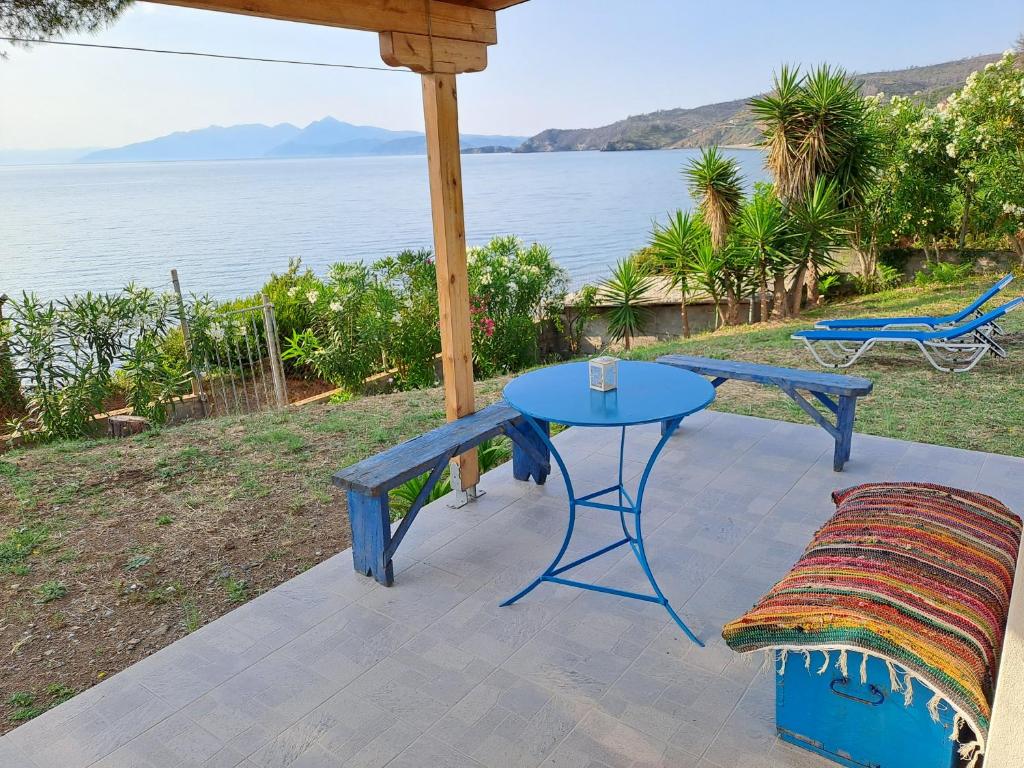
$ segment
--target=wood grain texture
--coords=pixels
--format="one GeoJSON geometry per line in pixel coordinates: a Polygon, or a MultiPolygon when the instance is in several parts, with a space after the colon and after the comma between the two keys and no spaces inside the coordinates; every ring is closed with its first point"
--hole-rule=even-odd
{"type": "MultiPolygon", "coordinates": [[[[429,74],[421,76],[422,83],[435,254],[435,264],[438,288],[441,347],[447,418],[451,421],[474,412],[473,365],[470,312],[458,116],[456,78],[454,74],[429,74]]],[[[461,455],[454,460],[463,490],[475,486],[480,478],[476,450],[461,455]]]]}
{"type": "Polygon", "coordinates": [[[381,59],[390,66],[405,67],[422,74],[437,73],[448,73],[452,74],[483,71],[487,65],[487,48],[485,44],[451,39],[395,32],[383,32],[379,34],[381,59]]]}
{"type": "Polygon", "coordinates": [[[490,44],[497,43],[495,11],[475,4],[434,0],[149,0],[155,3],[298,22],[377,32],[391,31],[434,36],[490,44]]]}
{"type": "Polygon", "coordinates": [[[519,412],[504,403],[496,403],[477,412],[444,425],[337,472],[332,479],[336,486],[370,495],[379,495],[431,469],[438,458],[453,450],[460,453],[475,447],[485,440],[506,433],[506,424],[519,422],[523,419],[519,412]]]}
{"type": "Polygon", "coordinates": [[[866,378],[745,362],[684,355],[666,355],[658,358],[657,362],[675,366],[704,375],[767,384],[773,383],[773,379],[784,379],[797,388],[826,394],[863,396],[871,393],[874,383],[866,378]]]}
{"type": "MultiPolygon", "coordinates": [[[[850,458],[857,398],[869,394],[874,384],[866,378],[780,367],[747,362],[681,355],[667,355],[658,358],[657,362],[695,372],[713,378],[712,384],[717,388],[727,380],[734,379],[778,387],[816,423],[832,436],[834,442],[833,469],[839,473],[850,458]],[[808,392],[837,419],[835,425],[800,393],[808,392]],[[838,397],[838,402],[829,396],[838,397]]],[[[664,423],[661,428],[664,435],[668,424],[664,423]]]]}

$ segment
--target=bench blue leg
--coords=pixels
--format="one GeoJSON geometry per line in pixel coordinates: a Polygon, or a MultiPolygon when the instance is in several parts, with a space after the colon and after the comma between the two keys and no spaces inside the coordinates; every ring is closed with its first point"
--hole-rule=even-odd
{"type": "Polygon", "coordinates": [[[670,428],[673,430],[677,429],[680,425],[683,419],[671,419],[661,422],[661,435],[664,436],[668,432],[670,428]]]}
{"type": "Polygon", "coordinates": [[[393,563],[385,554],[391,538],[389,504],[387,494],[373,498],[349,490],[347,497],[352,539],[353,564],[356,571],[366,576],[372,576],[380,583],[386,586],[393,585],[393,563]]]}
{"type": "MultiPolygon", "coordinates": [[[[547,464],[542,464],[520,445],[517,440],[513,440],[513,475],[515,479],[522,481],[528,480],[532,477],[536,484],[543,485],[550,471],[550,453],[548,447],[536,432],[523,420],[521,423],[512,425],[511,428],[539,454],[547,459],[547,464]]],[[[547,421],[537,420],[537,425],[543,430],[545,434],[550,435],[550,426],[547,421]]]]}
{"type": "Polygon", "coordinates": [[[834,471],[842,471],[845,462],[849,460],[851,453],[853,431],[857,398],[850,396],[841,396],[838,403],[836,428],[838,433],[835,443],[834,460],[834,471]]]}

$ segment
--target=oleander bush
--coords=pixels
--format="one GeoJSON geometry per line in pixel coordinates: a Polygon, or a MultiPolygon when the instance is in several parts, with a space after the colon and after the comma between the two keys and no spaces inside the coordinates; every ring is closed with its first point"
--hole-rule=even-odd
{"type": "Polygon", "coordinates": [[[35,429],[43,439],[73,439],[91,434],[94,417],[114,395],[122,395],[135,410],[158,424],[165,418],[165,402],[185,389],[188,377],[181,362],[167,357],[163,342],[176,323],[173,297],[131,285],[118,293],[84,294],[46,302],[30,292],[9,304],[5,344],[12,371],[24,399],[23,412],[10,423],[17,430],[35,429]]]}
{"type": "MultiPolygon", "coordinates": [[[[370,263],[341,263],[333,265],[324,280],[302,274],[303,282],[290,284],[282,297],[289,317],[307,316],[287,333],[279,322],[283,343],[283,357],[296,368],[357,392],[373,374],[388,373],[393,388],[410,389],[431,386],[437,382],[440,345],[437,286],[433,256],[429,250],[408,251],[370,263]]],[[[536,244],[526,246],[515,237],[501,237],[468,252],[468,263],[475,370],[482,377],[516,371],[539,362],[539,338],[544,322],[565,299],[566,273],[554,263],[547,248],[536,244]]]]}

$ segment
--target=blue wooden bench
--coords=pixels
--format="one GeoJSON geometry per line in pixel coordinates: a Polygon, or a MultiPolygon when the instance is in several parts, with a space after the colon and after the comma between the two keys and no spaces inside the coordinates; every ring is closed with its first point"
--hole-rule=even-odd
{"type": "MultiPolygon", "coordinates": [[[[473,448],[489,438],[505,434],[513,440],[513,476],[519,480],[532,479],[542,485],[550,472],[550,457],[547,447],[516,410],[503,403],[496,403],[470,415],[451,422],[337,472],[332,479],[335,485],[346,490],[351,530],[354,569],[389,587],[393,582],[393,557],[426,500],[452,458],[473,448]],[[388,492],[409,480],[428,472],[429,478],[400,524],[392,531],[388,492]]],[[[539,423],[543,430],[550,427],[545,423],[539,423]]]]}
{"type": "Polygon", "coordinates": [[[870,394],[874,383],[866,378],[736,361],[681,355],[667,355],[658,358],[657,362],[689,370],[711,378],[716,389],[727,380],[740,380],[779,387],[805,412],[835,439],[834,470],[840,472],[850,456],[857,398],[870,394]],[[808,393],[834,415],[836,419],[835,425],[802,395],[801,391],[808,393]]]}

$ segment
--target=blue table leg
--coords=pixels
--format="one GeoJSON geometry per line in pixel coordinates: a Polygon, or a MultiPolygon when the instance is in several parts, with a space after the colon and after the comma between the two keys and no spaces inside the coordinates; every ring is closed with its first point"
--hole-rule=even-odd
{"type": "Polygon", "coordinates": [[[648,460],[640,480],[635,501],[630,496],[624,485],[623,475],[626,428],[621,429],[617,484],[580,497],[576,497],[566,465],[544,429],[532,417],[526,416],[525,420],[543,441],[558,465],[565,483],[569,502],[569,519],[565,535],[557,554],[541,575],[519,592],[500,605],[507,606],[519,600],[545,581],[659,604],[663,606],[673,620],[693,642],[702,647],[704,643],[699,640],[675,611],[655,579],[647,557],[643,539],[641,521],[643,496],[652,470],[658,457],[669,439],[678,427],[681,420],[670,420],[662,424],[662,437],[648,460]],[[655,594],[647,595],[563,578],[560,574],[628,544],[633,552],[655,594]],[[624,538],[566,564],[561,563],[574,533],[577,506],[618,511],[624,538]],[[595,501],[601,496],[613,492],[617,494],[618,503],[613,505],[595,501]],[[627,523],[626,515],[633,515],[633,533],[627,523]]]}

